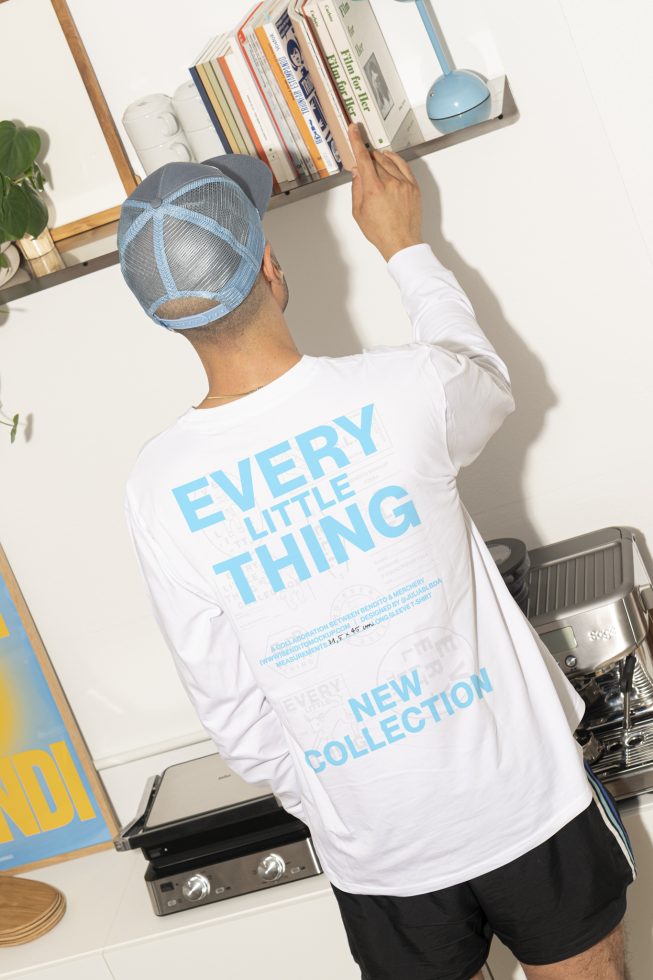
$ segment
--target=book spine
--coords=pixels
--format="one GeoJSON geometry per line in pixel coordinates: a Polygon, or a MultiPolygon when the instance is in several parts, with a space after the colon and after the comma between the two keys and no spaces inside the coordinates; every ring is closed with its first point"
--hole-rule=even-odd
{"type": "Polygon", "coordinates": [[[342,104],[331,74],[326,67],[309,25],[301,11],[303,0],[294,0],[289,9],[291,21],[304,58],[305,63],[315,87],[317,96],[327,121],[334,142],[344,167],[349,171],[356,164],[349,145],[347,127],[349,120],[342,104]]]}
{"type": "Polygon", "coordinates": [[[206,72],[207,78],[220,105],[228,126],[232,133],[237,146],[237,152],[243,154],[247,153],[246,145],[243,139],[237,122],[225,97],[219,75],[216,73],[213,61],[208,61],[203,66],[206,72]]]}
{"type": "Polygon", "coordinates": [[[334,82],[344,109],[351,122],[364,124],[355,95],[350,85],[337,51],[326,24],[319,5],[319,0],[305,0],[303,7],[303,13],[307,16],[316,41],[323,52],[324,60],[334,82]]]}
{"type": "Polygon", "coordinates": [[[258,134],[244,101],[244,97],[239,90],[228,62],[228,56],[225,54],[219,57],[220,66],[227,85],[228,85],[250,137],[255,149],[255,154],[270,167],[270,162],[263,146],[258,136],[258,134]]]}
{"type": "Polygon", "coordinates": [[[234,120],[234,123],[238,129],[245,148],[243,152],[249,155],[256,155],[256,147],[251,137],[244,118],[241,113],[237,102],[233,95],[222,67],[220,53],[217,53],[212,63],[212,67],[225,98],[230,113],[234,120]]]}
{"type": "Polygon", "coordinates": [[[215,111],[212,103],[204,87],[196,66],[191,66],[189,71],[204,105],[214,126],[215,130],[227,153],[232,153],[233,150],[222,125],[215,111]]]}
{"type": "MultiPolygon", "coordinates": [[[[341,170],[341,161],[333,140],[328,123],[295,33],[290,17],[288,4],[274,24],[275,35],[278,39],[279,51],[275,50],[282,70],[312,139],[330,174],[337,173],[341,170]]],[[[274,42],[271,37],[271,42],[274,48],[274,42]]]]}
{"type": "MultiPolygon", "coordinates": [[[[372,143],[375,147],[391,145],[381,116],[369,91],[365,77],[356,59],[351,43],[341,19],[336,4],[330,0],[318,0],[328,30],[356,99],[372,143]]],[[[358,3],[366,0],[357,0],[358,3]]]]}
{"type": "Polygon", "coordinates": [[[225,115],[206,70],[206,64],[199,64],[195,66],[205,91],[213,107],[215,115],[217,116],[226,135],[231,151],[236,153],[240,152],[238,143],[225,115]]]}
{"type": "Polygon", "coordinates": [[[234,42],[225,56],[224,73],[230,71],[229,84],[233,85],[234,97],[237,92],[244,105],[241,111],[250,121],[252,138],[256,144],[255,135],[259,139],[265,159],[279,183],[295,180],[297,175],[287,155],[259,92],[251,76],[249,67],[239,46],[234,42]]]}
{"type": "Polygon", "coordinates": [[[276,123],[299,179],[303,181],[312,180],[312,173],[305,160],[291,131],[286,114],[288,110],[283,108],[279,103],[280,93],[277,95],[275,82],[257,38],[253,30],[248,30],[245,35],[246,44],[245,48],[255,79],[276,123]]]}

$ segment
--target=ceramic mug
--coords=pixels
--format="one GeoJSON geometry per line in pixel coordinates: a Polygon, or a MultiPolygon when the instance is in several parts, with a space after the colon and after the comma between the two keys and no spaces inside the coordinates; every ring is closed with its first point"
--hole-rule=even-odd
{"type": "Polygon", "coordinates": [[[179,132],[177,135],[156,146],[145,149],[139,149],[137,153],[146,174],[148,175],[165,164],[171,162],[187,162],[193,160],[193,153],[183,133],[179,132]]]}
{"type": "Polygon", "coordinates": [[[213,126],[212,125],[201,130],[187,131],[185,133],[186,138],[193,152],[196,161],[202,162],[213,157],[224,155],[226,151],[213,126]]]}
{"type": "Polygon", "coordinates": [[[172,98],[173,108],[185,132],[202,130],[213,126],[212,122],[194,82],[190,80],[181,85],[176,89],[172,98]]]}
{"type": "Polygon", "coordinates": [[[171,98],[163,94],[153,94],[142,97],[129,105],[123,114],[122,120],[130,140],[137,152],[159,146],[170,137],[175,136],[180,130],[179,122],[174,112],[171,98]]]}

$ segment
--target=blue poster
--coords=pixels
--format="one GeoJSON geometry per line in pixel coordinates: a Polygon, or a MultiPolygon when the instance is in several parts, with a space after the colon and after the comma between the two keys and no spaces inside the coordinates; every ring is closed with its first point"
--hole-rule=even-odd
{"type": "Polygon", "coordinates": [[[105,819],[107,804],[101,806],[90,780],[102,791],[87,754],[83,764],[69,732],[75,727],[72,715],[64,720],[6,583],[0,574],[0,872],[39,864],[53,858],[111,842],[113,834],[105,819]]]}

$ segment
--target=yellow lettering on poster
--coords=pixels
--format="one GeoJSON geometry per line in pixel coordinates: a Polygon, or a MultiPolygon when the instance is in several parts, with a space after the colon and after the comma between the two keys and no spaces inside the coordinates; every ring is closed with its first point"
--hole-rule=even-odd
{"type": "Polygon", "coordinates": [[[49,747],[56,762],[81,821],[95,818],[96,813],[84,787],[73,759],[70,754],[68,747],[64,741],[52,743],[49,747]]]}
{"type": "Polygon", "coordinates": [[[8,816],[26,837],[39,833],[39,828],[27,798],[16,773],[12,767],[10,758],[0,759],[0,844],[7,843],[14,839],[12,831],[7,820],[8,816]]]}
{"type": "Polygon", "coordinates": [[[7,638],[10,634],[6,622],[1,613],[0,614],[0,639],[7,638]]]}
{"type": "Polygon", "coordinates": [[[12,756],[13,763],[34,811],[42,831],[47,831],[59,828],[68,824],[74,819],[75,811],[63,781],[53,760],[45,750],[35,749],[12,756]],[[51,809],[36,775],[36,768],[40,771],[54,801],[54,810],[51,809]]]}

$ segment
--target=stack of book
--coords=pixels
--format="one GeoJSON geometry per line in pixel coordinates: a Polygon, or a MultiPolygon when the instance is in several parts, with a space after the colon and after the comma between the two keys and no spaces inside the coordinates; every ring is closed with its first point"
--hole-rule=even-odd
{"type": "Polygon", "coordinates": [[[349,122],[361,123],[369,146],[398,148],[417,141],[417,125],[397,70],[369,0],[266,0],[256,5],[233,31],[216,36],[202,51],[190,71],[226,152],[258,155],[272,170],[276,190],[320,179],[354,166],[347,136],[349,122]]]}

